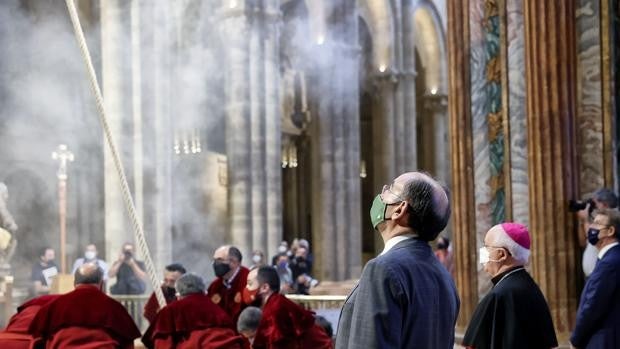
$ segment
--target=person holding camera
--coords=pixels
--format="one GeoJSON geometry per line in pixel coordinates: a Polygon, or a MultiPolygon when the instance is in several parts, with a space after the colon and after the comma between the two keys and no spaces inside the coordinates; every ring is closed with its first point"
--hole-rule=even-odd
{"type": "Polygon", "coordinates": [[[110,288],[111,294],[118,295],[137,295],[142,294],[146,291],[146,286],[145,282],[147,278],[145,271],[145,267],[143,261],[137,261],[134,257],[134,246],[130,243],[125,243],[122,248],[122,251],[118,259],[114,262],[108,273],[109,278],[116,277],[117,279],[117,283],[110,288]]]}
{"type": "Polygon", "coordinates": [[[615,210],[618,206],[618,197],[612,190],[605,188],[600,188],[593,193],[592,197],[588,200],[580,202],[572,200],[569,204],[569,209],[577,214],[579,220],[578,239],[580,245],[584,250],[582,258],[582,268],[586,278],[590,276],[597,262],[598,250],[592,245],[587,243],[586,238],[589,227],[593,219],[592,215],[595,209],[605,209],[610,208],[615,210]]]}

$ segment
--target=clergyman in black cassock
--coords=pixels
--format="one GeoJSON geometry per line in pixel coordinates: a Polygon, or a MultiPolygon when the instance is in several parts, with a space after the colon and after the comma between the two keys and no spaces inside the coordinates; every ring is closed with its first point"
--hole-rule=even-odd
{"type": "Polygon", "coordinates": [[[467,348],[484,349],[499,349],[526,348],[530,349],[545,348],[552,348],[558,345],[548,305],[540,289],[523,266],[529,257],[530,240],[526,228],[520,224],[510,223],[505,223],[492,227],[485,238],[485,246],[481,250],[481,260],[485,266],[485,270],[493,276],[492,281],[493,287],[478,305],[471,319],[462,344],[467,348]]]}

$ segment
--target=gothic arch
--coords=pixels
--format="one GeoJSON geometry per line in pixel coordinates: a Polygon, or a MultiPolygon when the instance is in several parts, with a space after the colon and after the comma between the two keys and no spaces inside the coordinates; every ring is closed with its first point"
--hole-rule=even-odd
{"type": "Polygon", "coordinates": [[[372,58],[376,69],[383,72],[394,65],[395,34],[394,33],[393,11],[390,1],[385,1],[358,0],[359,15],[364,21],[368,27],[373,41],[373,47],[372,58]]]}

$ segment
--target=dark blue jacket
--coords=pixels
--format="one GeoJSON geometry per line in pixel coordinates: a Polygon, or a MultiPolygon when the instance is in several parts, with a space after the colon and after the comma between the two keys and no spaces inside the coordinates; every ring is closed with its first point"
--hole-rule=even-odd
{"type": "Polygon", "coordinates": [[[368,262],[364,269],[359,283],[349,296],[343,307],[337,333],[336,349],[386,349],[415,348],[452,349],[454,345],[454,330],[460,304],[454,283],[449,273],[437,260],[427,242],[414,239],[409,239],[399,243],[388,252],[368,262]]]}
{"type": "Polygon", "coordinates": [[[580,301],[575,328],[570,340],[574,347],[591,349],[598,348],[620,348],[620,245],[616,245],[607,251],[601,260],[599,260],[593,272],[588,279],[584,288],[580,301]]]}

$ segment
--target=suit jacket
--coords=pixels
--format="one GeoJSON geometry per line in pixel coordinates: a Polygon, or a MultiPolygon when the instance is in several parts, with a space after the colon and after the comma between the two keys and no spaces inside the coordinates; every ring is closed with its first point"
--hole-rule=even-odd
{"type": "Polygon", "coordinates": [[[594,270],[588,279],[581,296],[575,328],[571,337],[571,343],[578,348],[620,348],[620,245],[616,245],[607,251],[601,260],[599,260],[594,270]]]}
{"type": "Polygon", "coordinates": [[[450,275],[435,257],[428,243],[412,238],[399,243],[386,253],[368,262],[363,271],[359,283],[346,300],[342,310],[337,333],[336,349],[368,349],[417,348],[452,349],[454,345],[454,329],[460,304],[455,285],[450,275]]]}

